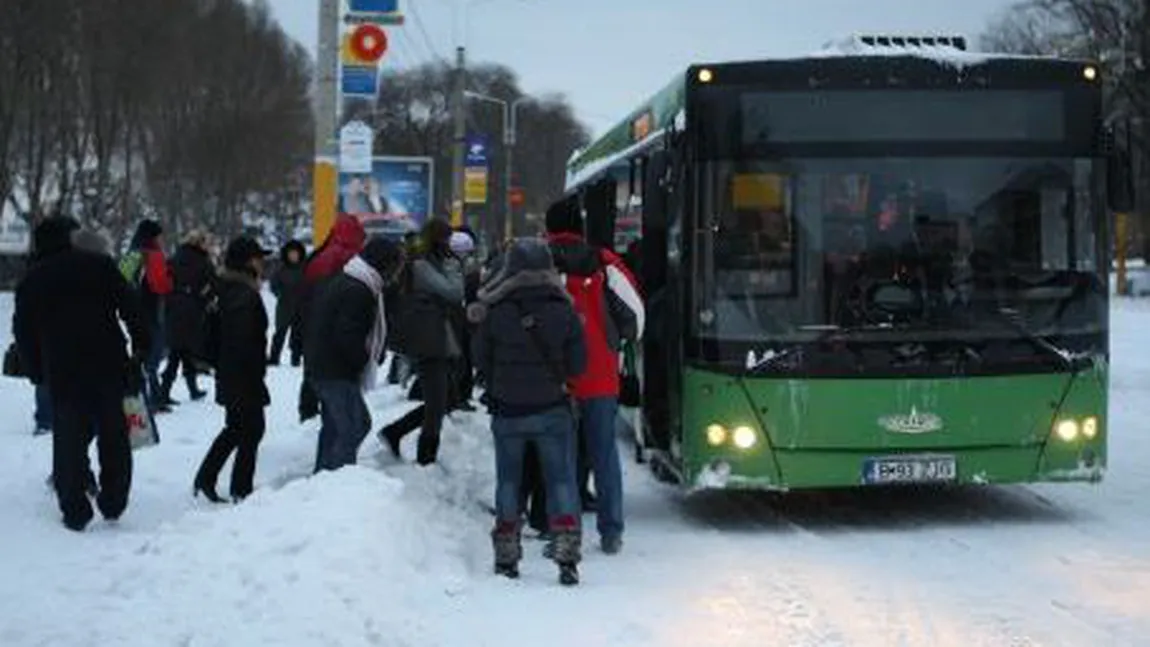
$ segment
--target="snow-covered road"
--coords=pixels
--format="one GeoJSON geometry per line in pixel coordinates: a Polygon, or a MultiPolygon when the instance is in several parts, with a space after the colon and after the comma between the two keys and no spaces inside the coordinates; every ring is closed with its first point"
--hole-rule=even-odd
{"type": "MultiPolygon", "coordinates": [[[[374,438],[365,443],[360,468],[310,479],[316,428],[294,422],[297,373],[278,368],[271,379],[274,403],[257,475],[258,493],[242,506],[219,509],[191,500],[191,475],[223,419],[217,407],[192,403],[161,419],[163,444],[138,453],[131,509],[117,528],[98,523],[82,537],[63,531],[46,485],[51,440],[31,437],[31,389],[18,381],[0,381],[0,646],[50,645],[230,646],[572,646],[913,645],[1021,645],[1150,645],[1150,434],[1144,433],[1150,409],[1150,352],[1140,340],[1150,323],[1150,304],[1119,302],[1114,306],[1110,470],[1104,484],[923,491],[865,492],[785,496],[726,494],[687,499],[629,465],[627,546],[622,556],[607,558],[588,545],[583,585],[573,591],[557,587],[553,570],[531,542],[521,582],[491,577],[486,516],[475,503],[491,498],[491,448],[483,416],[462,414],[447,426],[442,466],[423,470],[382,458],[374,438]]],[[[373,395],[377,424],[404,413],[398,392],[373,395]]],[[[0,322],[10,321],[10,295],[0,295],[0,322]]]]}

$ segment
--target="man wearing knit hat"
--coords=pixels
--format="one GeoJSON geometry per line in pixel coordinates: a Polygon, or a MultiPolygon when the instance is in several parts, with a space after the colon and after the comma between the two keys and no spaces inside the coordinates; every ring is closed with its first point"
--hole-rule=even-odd
{"type": "Polygon", "coordinates": [[[383,358],[387,329],[384,295],[385,287],[394,281],[404,262],[403,249],[397,244],[378,236],[370,240],[361,253],[350,260],[341,274],[337,274],[320,287],[311,309],[305,347],[307,377],[320,399],[322,426],[318,441],[315,471],[338,469],[356,462],[358,449],[371,428],[371,417],[362,392],[376,388],[378,368],[383,358]]]}

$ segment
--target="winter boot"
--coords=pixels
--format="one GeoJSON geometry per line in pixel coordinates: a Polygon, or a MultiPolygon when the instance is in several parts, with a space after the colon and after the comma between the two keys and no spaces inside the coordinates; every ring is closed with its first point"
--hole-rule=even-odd
{"type": "Polygon", "coordinates": [[[580,578],[577,564],[559,564],[559,581],[562,586],[574,586],[579,584],[580,578]]]}
{"type": "Polygon", "coordinates": [[[377,434],[380,440],[390,451],[395,460],[402,462],[403,458],[401,451],[401,439],[391,431],[391,427],[386,427],[377,434]]]}
{"type": "Polygon", "coordinates": [[[195,375],[185,374],[185,379],[188,391],[192,400],[197,402],[203,400],[207,394],[205,391],[199,389],[197,382],[197,378],[195,375]]]}
{"type": "Polygon", "coordinates": [[[417,448],[417,463],[421,466],[426,466],[437,462],[438,451],[440,444],[440,432],[438,431],[431,433],[424,431],[419,434],[417,448]]]}
{"type": "Polygon", "coordinates": [[[208,500],[214,503],[226,503],[225,499],[218,494],[216,487],[219,475],[231,454],[233,448],[222,432],[215,440],[203,460],[195,476],[193,492],[194,496],[204,495],[208,500]]]}
{"type": "Polygon", "coordinates": [[[553,543],[553,558],[559,567],[559,582],[565,586],[571,586],[579,583],[579,575],[577,566],[581,559],[581,532],[577,530],[564,530],[556,533],[553,543]]]}
{"type": "Polygon", "coordinates": [[[514,580],[519,577],[518,563],[522,558],[522,549],[518,522],[510,522],[502,521],[497,523],[492,532],[492,539],[494,555],[494,569],[495,573],[514,580]]]}

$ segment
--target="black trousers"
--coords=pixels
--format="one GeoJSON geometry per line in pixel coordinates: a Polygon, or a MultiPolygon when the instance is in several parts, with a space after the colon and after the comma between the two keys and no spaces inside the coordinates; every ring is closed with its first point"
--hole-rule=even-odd
{"type": "Polygon", "coordinates": [[[236,452],[230,487],[230,495],[234,498],[242,499],[250,495],[254,488],[253,483],[259,444],[263,438],[266,424],[262,405],[241,404],[226,407],[226,422],[225,427],[216,438],[202,462],[196,477],[196,482],[214,485],[217,481],[220,473],[231,454],[236,452]]]}
{"type": "Polygon", "coordinates": [[[59,506],[65,521],[70,527],[81,528],[94,517],[87,493],[90,475],[88,449],[93,432],[96,438],[100,469],[99,477],[100,491],[96,501],[101,514],[108,519],[118,519],[127,507],[132,477],[132,454],[123,407],[123,395],[119,389],[95,389],[82,396],[69,397],[53,392],[53,478],[59,506]]]}
{"type": "Polygon", "coordinates": [[[550,532],[549,522],[546,509],[546,495],[541,462],[534,443],[528,443],[524,458],[523,475],[520,494],[520,507],[521,513],[526,513],[528,524],[531,528],[540,533],[550,532]]]}
{"type": "Polygon", "coordinates": [[[421,429],[418,443],[417,462],[421,465],[426,465],[436,462],[438,453],[443,418],[448,411],[451,398],[451,383],[452,360],[445,358],[419,359],[416,368],[421,387],[423,404],[400,419],[386,426],[381,433],[397,445],[406,436],[417,429],[421,429]]]}
{"type": "Polygon", "coordinates": [[[273,336],[269,359],[274,362],[279,363],[285,343],[290,337],[289,346],[292,364],[297,365],[301,363],[303,350],[303,341],[298,320],[292,320],[285,325],[278,323],[273,336]]]}
{"type": "Polygon", "coordinates": [[[178,371],[182,367],[188,390],[190,395],[199,394],[200,390],[197,383],[198,371],[194,355],[189,349],[173,349],[169,352],[166,366],[161,378],[161,395],[170,399],[171,391],[178,371]]]}

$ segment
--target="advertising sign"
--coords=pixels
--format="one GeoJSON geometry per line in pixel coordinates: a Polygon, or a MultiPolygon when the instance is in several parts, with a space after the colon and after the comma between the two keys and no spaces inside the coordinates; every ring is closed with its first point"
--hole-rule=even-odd
{"type": "Polygon", "coordinates": [[[466,204],[478,205],[487,203],[488,183],[489,146],[486,136],[479,134],[473,134],[468,136],[466,143],[465,164],[464,200],[466,204]]]}
{"type": "Polygon", "coordinates": [[[378,70],[375,65],[361,66],[352,66],[344,65],[341,70],[341,93],[347,96],[376,96],[378,89],[378,70]]]}
{"type": "Polygon", "coordinates": [[[479,204],[486,204],[487,200],[488,186],[488,174],[485,167],[469,167],[465,169],[465,203],[474,205],[479,204]]]}
{"type": "Polygon", "coordinates": [[[399,4],[398,0],[349,0],[349,7],[352,12],[361,13],[393,13],[397,12],[399,8],[399,4]]]}
{"type": "Polygon", "coordinates": [[[489,160],[489,144],[486,136],[478,134],[473,134],[468,136],[466,143],[466,148],[465,167],[487,167],[489,160]]]}
{"type": "Polygon", "coordinates": [[[340,130],[340,171],[347,173],[371,173],[373,169],[373,149],[374,133],[371,127],[361,121],[351,121],[340,130]]]}
{"type": "Polygon", "coordinates": [[[432,217],[434,165],[432,158],[396,157],[378,156],[373,158],[371,173],[355,173],[341,172],[339,178],[339,212],[354,215],[362,220],[369,234],[398,235],[421,228],[432,217]]]}

